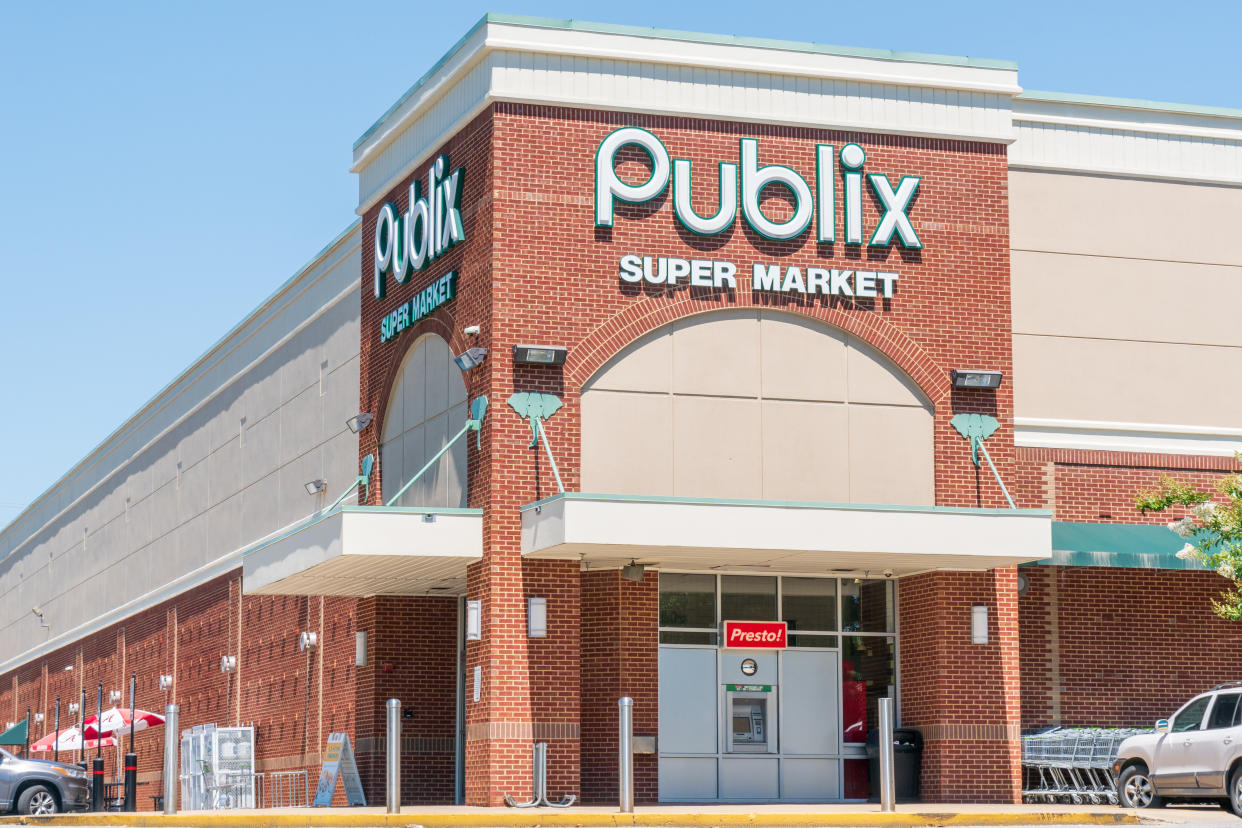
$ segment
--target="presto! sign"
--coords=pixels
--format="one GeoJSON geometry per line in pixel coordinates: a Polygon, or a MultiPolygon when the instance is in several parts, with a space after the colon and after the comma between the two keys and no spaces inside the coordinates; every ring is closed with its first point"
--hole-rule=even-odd
{"type": "Polygon", "coordinates": [[[724,647],[729,648],[765,648],[782,649],[787,646],[787,626],[785,622],[735,621],[724,621],[724,647]]]}

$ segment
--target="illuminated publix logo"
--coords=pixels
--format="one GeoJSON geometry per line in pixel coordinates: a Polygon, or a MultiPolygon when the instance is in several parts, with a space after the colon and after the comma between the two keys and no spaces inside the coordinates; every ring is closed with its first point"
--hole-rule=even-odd
{"type": "Polygon", "coordinates": [[[674,215],[691,232],[707,236],[719,234],[732,226],[737,216],[740,168],[741,211],[745,220],[759,235],[776,240],[794,239],[806,231],[815,218],[817,242],[836,242],[836,209],[837,165],[840,161],[845,244],[862,245],[864,234],[862,207],[864,178],[885,211],[866,244],[877,247],[890,245],[895,235],[906,248],[919,248],[923,246],[907,214],[922,178],[914,176],[903,177],[895,189],[886,175],[862,172],[867,156],[862,146],[850,142],[837,151],[834,145],[816,145],[816,193],[799,173],[783,165],[758,165],[758,141],[747,137],[740,140],[739,164],[720,162],[718,173],[719,205],[714,215],[700,216],[691,205],[692,180],[691,161],[672,158],[656,135],[637,127],[623,127],[609,134],[597,149],[595,173],[595,225],[612,227],[615,201],[642,203],[660,196],[671,180],[674,215]],[[652,170],[648,181],[634,186],[623,182],[615,172],[616,153],[630,144],[642,148],[651,158],[652,170]],[[788,220],[779,223],[765,216],[758,205],[763,188],[772,183],[783,185],[793,196],[794,212],[788,220]]]}
{"type": "Polygon", "coordinates": [[[387,279],[390,274],[398,283],[405,283],[412,273],[422,269],[465,238],[460,211],[460,202],[464,181],[464,167],[448,173],[449,157],[442,154],[428,169],[426,177],[426,197],[420,196],[420,183],[416,178],[410,182],[408,192],[408,209],[402,214],[393,202],[382,205],[377,216],[374,239],[374,294],[376,299],[384,299],[387,279]]]}

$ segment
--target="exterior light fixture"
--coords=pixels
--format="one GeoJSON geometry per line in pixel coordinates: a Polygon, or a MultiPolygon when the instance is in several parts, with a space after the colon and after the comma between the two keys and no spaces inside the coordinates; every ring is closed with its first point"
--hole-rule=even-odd
{"type": "Polygon", "coordinates": [[[33,720],[36,725],[43,722],[46,716],[41,712],[36,712],[33,716],[33,720]]]}
{"type": "Polygon", "coordinates": [[[69,702],[67,710],[69,715],[72,716],[76,715],[80,711],[80,706],[78,702],[69,702]]]}
{"type": "Polygon", "coordinates": [[[547,638],[547,599],[543,597],[529,597],[528,602],[528,611],[527,615],[528,625],[528,637],[535,638],[547,638]]]}
{"type": "Polygon", "coordinates": [[[362,667],[367,665],[368,632],[364,630],[358,630],[355,635],[355,666],[362,667]]]}
{"type": "Polygon", "coordinates": [[[479,365],[485,360],[487,353],[487,349],[482,347],[471,347],[461,354],[455,357],[455,361],[461,371],[467,371],[479,365]]]}
{"type": "Polygon", "coordinates": [[[159,676],[158,682],[158,686],[161,691],[166,691],[172,688],[173,680],[173,676],[169,674],[163,674],[159,676]]]}
{"type": "Polygon", "coordinates": [[[988,644],[988,607],[985,605],[975,605],[971,607],[971,644],[988,644]]]}
{"type": "Polygon", "coordinates": [[[299,638],[298,647],[299,651],[304,651],[314,649],[317,645],[317,632],[301,632],[299,638]]]}
{"type": "Polygon", "coordinates": [[[530,345],[513,345],[513,352],[514,362],[524,364],[555,365],[563,365],[567,356],[567,348],[560,346],[530,345]]]}
{"type": "Polygon", "coordinates": [[[368,412],[364,412],[347,419],[346,424],[350,431],[357,434],[371,424],[374,419],[374,414],[368,412]]]}
{"type": "Polygon", "coordinates": [[[621,576],[625,579],[637,583],[642,581],[645,568],[645,565],[636,563],[633,559],[630,564],[622,567],[621,572],[621,576]]]}
{"type": "Polygon", "coordinates": [[[220,668],[223,674],[230,674],[236,671],[236,657],[231,655],[226,655],[221,657],[220,668]]]}
{"type": "Polygon", "coordinates": [[[72,671],[74,669],[74,665],[71,664],[64,666],[63,671],[68,672],[72,671]]]}
{"type": "Polygon", "coordinates": [[[305,489],[309,495],[317,495],[325,491],[326,487],[326,481],[322,479],[315,479],[304,484],[305,489]]]}
{"type": "Polygon", "coordinates": [[[120,703],[122,699],[122,692],[119,690],[111,690],[109,693],[109,703],[115,705],[120,703]]]}
{"type": "Polygon", "coordinates": [[[468,600],[466,603],[466,640],[473,641],[481,640],[481,602],[477,600],[468,600]]]}
{"type": "Polygon", "coordinates": [[[970,369],[952,369],[950,373],[953,387],[960,388],[995,389],[1000,386],[1003,374],[999,371],[970,369]]]}

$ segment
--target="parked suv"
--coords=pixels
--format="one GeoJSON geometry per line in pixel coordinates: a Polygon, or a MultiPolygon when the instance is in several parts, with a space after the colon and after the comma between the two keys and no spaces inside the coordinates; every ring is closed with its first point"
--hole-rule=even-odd
{"type": "Polygon", "coordinates": [[[24,815],[49,815],[64,811],[88,809],[90,790],[87,772],[77,766],[42,760],[22,759],[0,748],[0,812],[14,811],[24,815]]]}
{"type": "Polygon", "coordinates": [[[1118,779],[1118,799],[1123,807],[1146,808],[1159,807],[1169,799],[1224,800],[1235,814],[1242,816],[1242,682],[1229,682],[1193,698],[1179,709],[1170,720],[1156,722],[1156,732],[1129,737],[1122,743],[1113,767],[1118,779]]]}

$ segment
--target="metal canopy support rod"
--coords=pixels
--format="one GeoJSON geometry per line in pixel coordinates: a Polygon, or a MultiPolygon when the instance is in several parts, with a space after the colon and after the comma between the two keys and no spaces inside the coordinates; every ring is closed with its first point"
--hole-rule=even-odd
{"type": "Polygon", "coordinates": [[[369,480],[374,461],[374,454],[368,454],[363,459],[361,465],[361,474],[356,477],[354,482],[340,495],[325,512],[330,512],[334,509],[352,492],[354,492],[359,485],[367,486],[369,498],[369,480]]]}
{"type": "Polygon", "coordinates": [[[1016,506],[994,464],[985,446],[980,442],[979,447],[1003,493],[1011,509],[1016,509],[1016,506]]]}
{"type": "Polygon", "coordinates": [[[564,493],[565,491],[559,471],[558,467],[552,453],[541,419],[535,419],[540,437],[540,441],[543,443],[547,457],[552,468],[559,492],[564,493]]]}
{"type": "Polygon", "coordinates": [[[406,491],[429,469],[462,437],[469,431],[480,431],[488,406],[487,396],[479,396],[472,402],[471,409],[472,418],[468,419],[462,429],[452,438],[408,481],[387,501],[386,506],[393,506],[406,491]]]}

